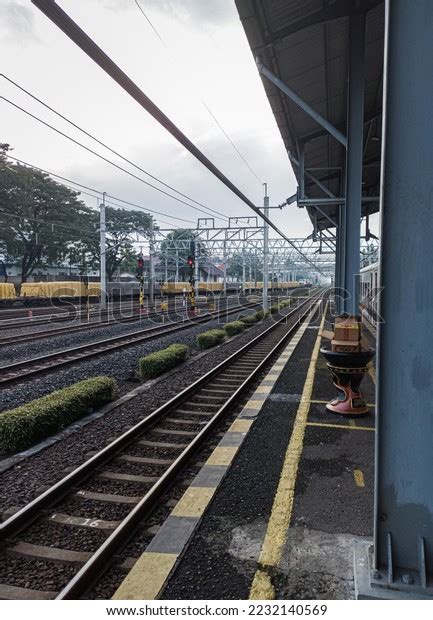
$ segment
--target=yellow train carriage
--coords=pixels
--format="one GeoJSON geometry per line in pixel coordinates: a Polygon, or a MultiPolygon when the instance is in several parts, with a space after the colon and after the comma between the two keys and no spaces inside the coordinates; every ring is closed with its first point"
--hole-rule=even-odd
{"type": "Polygon", "coordinates": [[[15,287],[13,283],[0,283],[0,301],[12,301],[16,299],[16,292],[15,287]]]}
{"type": "Polygon", "coordinates": [[[224,286],[223,283],[219,282],[200,282],[199,285],[199,291],[208,293],[209,292],[219,292],[223,291],[224,286]]]}
{"type": "Polygon", "coordinates": [[[44,300],[57,299],[62,297],[75,298],[80,298],[88,296],[100,296],[100,284],[95,282],[89,283],[88,287],[82,282],[77,281],[71,282],[67,281],[65,282],[53,282],[23,283],[21,286],[21,298],[26,299],[44,300]]]}
{"type": "Polygon", "coordinates": [[[161,294],[182,294],[183,292],[187,293],[191,292],[191,284],[188,282],[169,282],[161,285],[161,294]]]}

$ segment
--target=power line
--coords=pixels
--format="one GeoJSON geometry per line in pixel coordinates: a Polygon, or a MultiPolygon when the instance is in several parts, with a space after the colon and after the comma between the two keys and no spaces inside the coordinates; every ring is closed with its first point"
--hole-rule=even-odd
{"type": "Polygon", "coordinates": [[[130,160],[83,128],[56,110],[48,104],[4,74],[0,73],[0,77],[2,77],[10,83],[52,112],[78,130],[114,154],[121,159],[159,183],[183,197],[217,215],[221,215],[217,211],[181,192],[172,186],[161,180],[130,160]]]}
{"type": "MultiPolygon", "coordinates": [[[[47,170],[7,154],[7,157],[12,160],[35,169],[39,171],[67,182],[89,191],[95,192],[101,196],[105,193],[100,190],[90,187],[47,170]]],[[[106,193],[107,197],[112,198],[112,199],[147,212],[170,217],[171,219],[175,219],[184,222],[196,224],[194,221],[162,213],[153,209],[151,209],[111,195],[106,193]]],[[[97,196],[93,196],[91,197],[97,198],[97,196]]]]}
{"type": "Polygon", "coordinates": [[[301,255],[304,261],[321,273],[320,268],[304,255],[288,237],[232,182],[204,154],[158,107],[114,62],[53,0],[30,0],[38,8],[54,23],[79,47],[133,98],[142,107],[180,143],[216,177],[251,209],[267,223],[301,255]]]}
{"type": "MultiPolygon", "coordinates": [[[[204,99],[200,95],[200,100],[203,105],[210,115],[223,134],[229,142],[236,152],[240,158],[248,168],[255,178],[262,184],[262,180],[258,176],[254,170],[239,150],[216,117],[204,99]]],[[[171,58],[176,62],[178,61],[173,57],[170,51],[168,46],[139,3],[138,0],[135,0],[135,3],[139,9],[146,20],[149,24],[153,31],[169,53],[171,58]]]]}
{"type": "MultiPolygon", "coordinates": [[[[0,96],[0,100],[4,101],[40,123],[84,149],[102,160],[146,185],[175,200],[208,216],[214,217],[211,213],[184,201],[177,197],[157,187],[119,165],[73,138],[27,110],[3,96],[0,96]]],[[[219,215],[217,218],[223,221],[228,219],[219,215]]]]}

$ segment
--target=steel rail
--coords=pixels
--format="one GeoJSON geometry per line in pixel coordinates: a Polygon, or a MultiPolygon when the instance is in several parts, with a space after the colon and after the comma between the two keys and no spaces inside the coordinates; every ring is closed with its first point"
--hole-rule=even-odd
{"type": "MultiPolygon", "coordinates": [[[[246,391],[268,362],[289,338],[298,327],[300,322],[310,311],[316,303],[316,299],[312,298],[300,305],[308,307],[300,315],[298,320],[282,337],[248,377],[243,382],[206,425],[175,460],[136,506],[63,589],[57,595],[56,600],[71,600],[79,597],[92,587],[111,562],[114,555],[119,552],[130,539],[141,522],[153,512],[162,494],[172,486],[178,473],[184,468],[198,450],[202,448],[206,440],[220,422],[244,395],[246,391]]],[[[212,375],[232,362],[264,338],[284,321],[295,313],[298,308],[276,323],[214,369],[212,375]]]]}
{"type": "Polygon", "coordinates": [[[173,410],[233,363],[290,318],[299,313],[297,320],[277,342],[254,370],[242,383],[188,446],[170,466],[158,481],[143,497],[137,505],[62,591],[58,595],[58,599],[69,599],[78,596],[93,584],[111,561],[116,549],[121,548],[133,534],[133,529],[154,507],[155,503],[164,491],[173,484],[176,475],[203,444],[219,422],[245,392],[269,360],[293,333],[301,321],[316,303],[323,291],[319,291],[316,295],[306,300],[229,357],[141,421],[20,510],[0,525],[0,540],[13,536],[32,524],[45,510],[66,496],[71,490],[91,476],[97,468],[109,461],[119,452],[156,424],[165,415],[173,410]]]}
{"type": "MultiPolygon", "coordinates": [[[[113,315],[113,319],[107,320],[97,321],[55,329],[0,338],[0,347],[12,344],[20,344],[48,337],[54,337],[64,334],[70,334],[83,331],[91,331],[98,328],[109,327],[112,325],[135,322],[139,323],[140,321],[158,317],[169,317],[174,313],[182,313],[188,310],[186,306],[177,307],[172,305],[168,307],[168,313],[163,311],[137,314],[131,316],[113,315]]],[[[138,309],[138,306],[133,306],[133,310],[138,309]]],[[[204,304],[197,303],[199,307],[204,304]]],[[[0,325],[0,329],[5,326],[0,325]]],[[[225,311],[220,309],[221,312],[225,311]]]]}
{"type": "Polygon", "coordinates": [[[54,485],[5,521],[0,524],[0,540],[17,533],[25,527],[45,509],[60,499],[68,492],[70,488],[80,483],[98,467],[111,458],[114,453],[122,449],[156,422],[161,416],[170,411],[185,400],[194,392],[225,368],[267,335],[279,324],[292,316],[310,301],[315,301],[315,297],[306,300],[275,324],[271,326],[211,370],[198,379],[149,415],[109,444],[99,452],[54,485]]]}
{"type": "Polygon", "coordinates": [[[259,305],[259,303],[251,303],[204,314],[203,316],[185,317],[181,320],[174,322],[170,325],[164,324],[127,334],[112,337],[102,340],[59,351],[0,367],[0,386],[9,385],[46,372],[52,368],[55,361],[55,367],[66,366],[96,357],[106,353],[110,353],[129,346],[133,346],[154,339],[160,335],[165,335],[181,331],[195,325],[209,322],[221,315],[229,316],[245,309],[250,309],[259,305]]]}

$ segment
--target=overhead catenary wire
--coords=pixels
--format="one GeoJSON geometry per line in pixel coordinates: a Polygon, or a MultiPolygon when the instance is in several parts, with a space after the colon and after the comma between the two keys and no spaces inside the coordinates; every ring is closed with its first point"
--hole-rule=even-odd
{"type": "Polygon", "coordinates": [[[218,212],[204,204],[183,193],[138,165],[108,145],[91,133],[71,120],[38,97],[4,74],[0,73],[0,77],[2,77],[17,88],[72,126],[118,157],[165,187],[175,192],[184,198],[198,205],[219,216],[218,212]]]}
{"type": "Polygon", "coordinates": [[[80,188],[97,193],[101,196],[105,193],[107,197],[122,203],[145,211],[151,213],[188,223],[196,224],[194,221],[164,213],[158,211],[126,200],[112,195],[106,192],[90,187],[47,170],[25,161],[7,154],[7,157],[12,160],[35,169],[39,171],[72,184],[80,188]]]}
{"type": "Polygon", "coordinates": [[[54,23],[81,49],[97,64],[151,115],[181,144],[217,178],[267,223],[282,237],[302,256],[304,261],[310,265],[316,270],[322,273],[319,267],[305,256],[296,246],[261,210],[208,159],[201,151],[158,107],[114,62],[53,0],[30,0],[38,8],[54,23]]]}
{"type": "Polygon", "coordinates": [[[167,192],[148,182],[114,162],[85,145],[32,113],[24,108],[13,102],[4,96],[0,96],[0,100],[4,101],[40,123],[84,149],[109,164],[139,181],[165,195],[177,201],[210,217],[226,221],[229,219],[219,214],[216,215],[201,208],[193,205],[167,192]]]}
{"type": "MultiPolygon", "coordinates": [[[[260,184],[262,185],[262,181],[230,137],[205,100],[200,96],[200,101],[230,144],[233,148],[239,157],[247,167],[260,184]]],[[[164,40],[140,4],[138,0],[134,0],[135,3],[155,34],[166,49],[172,59],[176,62],[176,58],[171,53],[169,47],[164,40]]]]}

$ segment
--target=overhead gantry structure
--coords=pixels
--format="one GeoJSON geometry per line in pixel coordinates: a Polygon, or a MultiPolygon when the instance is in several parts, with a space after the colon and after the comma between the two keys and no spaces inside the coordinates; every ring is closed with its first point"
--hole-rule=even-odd
{"type": "Polygon", "coordinates": [[[339,314],[355,315],[359,312],[358,283],[362,217],[366,220],[366,238],[370,237],[368,218],[380,208],[381,226],[379,323],[377,353],[377,408],[374,547],[356,551],[355,576],[359,598],[432,598],[433,592],[433,464],[431,403],[433,399],[433,332],[431,318],[433,310],[433,267],[431,199],[433,195],[433,115],[430,108],[433,94],[433,3],[429,0],[257,0],[235,0],[242,23],[298,182],[298,191],[286,201],[306,208],[315,230],[335,229],[337,254],[335,282],[346,294],[336,301],[339,314]]]}

